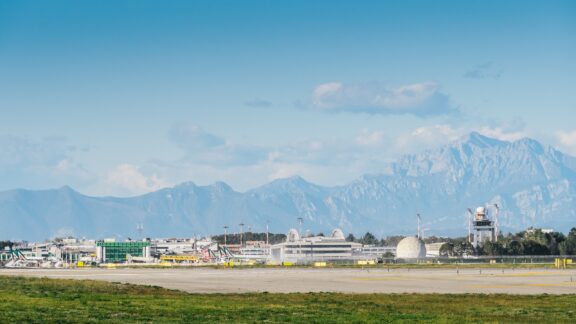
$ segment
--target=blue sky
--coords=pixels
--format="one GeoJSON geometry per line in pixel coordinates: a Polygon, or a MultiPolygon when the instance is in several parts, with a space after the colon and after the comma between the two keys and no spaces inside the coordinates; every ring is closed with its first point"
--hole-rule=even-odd
{"type": "Polygon", "coordinates": [[[313,182],[328,185],[343,184],[365,173],[380,172],[383,164],[403,154],[442,145],[472,130],[510,141],[527,135],[576,155],[576,2],[572,1],[100,1],[6,1],[0,3],[0,190],[16,188],[40,189],[69,185],[90,195],[133,195],[190,180],[202,185],[224,180],[238,190],[246,190],[275,179],[298,174],[313,182]]]}

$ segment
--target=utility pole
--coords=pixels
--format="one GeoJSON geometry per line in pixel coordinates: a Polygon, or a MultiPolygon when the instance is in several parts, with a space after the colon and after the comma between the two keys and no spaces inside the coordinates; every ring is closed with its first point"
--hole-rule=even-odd
{"type": "Polygon", "coordinates": [[[228,230],[229,226],[223,226],[224,230],[224,244],[226,247],[227,243],[227,228],[228,230]]]}

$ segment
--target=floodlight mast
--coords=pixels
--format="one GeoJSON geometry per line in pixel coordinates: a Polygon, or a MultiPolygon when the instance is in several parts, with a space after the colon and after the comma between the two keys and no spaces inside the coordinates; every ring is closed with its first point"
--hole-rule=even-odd
{"type": "Polygon", "coordinates": [[[266,244],[268,247],[269,243],[269,223],[270,222],[266,221],[266,244]]]}
{"type": "Polygon", "coordinates": [[[228,230],[229,226],[223,226],[224,230],[224,244],[226,247],[227,243],[227,228],[228,230]]]}
{"type": "Polygon", "coordinates": [[[495,239],[494,237],[495,242],[498,242],[499,230],[499,218],[498,220],[500,206],[496,203],[493,203],[495,204],[490,205],[494,207],[496,212],[495,213],[494,219],[495,231],[495,239]]]}
{"type": "Polygon", "coordinates": [[[417,236],[419,240],[421,237],[421,217],[419,213],[416,214],[417,218],[417,236]]]}
{"type": "Polygon", "coordinates": [[[429,228],[428,228],[425,226],[421,226],[421,239],[424,241],[426,239],[426,235],[425,235],[427,230],[431,229],[429,228]]]}
{"type": "Polygon", "coordinates": [[[299,249],[298,253],[300,257],[302,253],[302,237],[303,239],[302,233],[302,229],[303,219],[302,217],[298,217],[297,219],[299,223],[299,237],[300,235],[299,244],[299,249]]]}
{"type": "Polygon", "coordinates": [[[144,227],[143,223],[137,223],[136,227],[139,234],[140,239],[143,239],[143,235],[142,235],[144,228],[144,227]]]}
{"type": "Polygon", "coordinates": [[[471,220],[473,216],[473,212],[471,208],[467,208],[468,214],[468,242],[471,243],[472,243],[471,236],[471,224],[472,220],[471,220]]]}

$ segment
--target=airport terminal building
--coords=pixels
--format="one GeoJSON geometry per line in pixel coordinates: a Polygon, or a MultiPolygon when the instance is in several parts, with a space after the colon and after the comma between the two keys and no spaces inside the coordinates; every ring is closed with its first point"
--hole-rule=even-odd
{"type": "Polygon", "coordinates": [[[288,233],[286,242],[271,246],[271,259],[276,262],[292,262],[303,263],[319,261],[328,261],[352,259],[361,252],[362,244],[351,242],[346,242],[343,232],[339,229],[334,230],[330,237],[318,236],[301,238],[297,230],[291,229],[288,233]]]}

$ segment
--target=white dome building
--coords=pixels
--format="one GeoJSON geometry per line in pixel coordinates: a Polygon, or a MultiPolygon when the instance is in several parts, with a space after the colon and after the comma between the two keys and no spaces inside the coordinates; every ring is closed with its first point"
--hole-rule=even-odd
{"type": "Polygon", "coordinates": [[[345,240],[345,237],[343,231],[340,229],[336,229],[332,231],[331,237],[336,239],[345,240]]]}
{"type": "Polygon", "coordinates": [[[414,237],[407,237],[402,239],[397,246],[396,253],[396,258],[401,259],[421,259],[426,257],[426,248],[424,242],[418,238],[414,237]]]}

